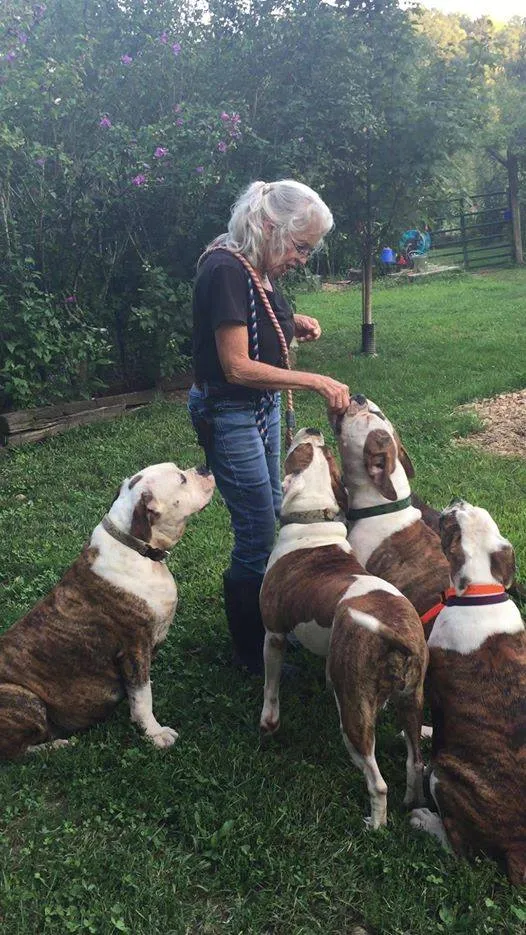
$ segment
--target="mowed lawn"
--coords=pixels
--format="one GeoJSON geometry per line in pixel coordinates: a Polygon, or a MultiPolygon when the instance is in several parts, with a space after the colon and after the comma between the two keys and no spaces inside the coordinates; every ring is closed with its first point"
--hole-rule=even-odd
{"type": "MultiPolygon", "coordinates": [[[[176,747],[162,753],[149,746],[130,724],[125,702],[110,721],[78,737],[73,747],[36,754],[19,764],[0,765],[0,930],[7,935],[39,935],[77,933],[148,935],[346,935],[525,934],[526,893],[511,889],[498,866],[483,857],[471,865],[444,852],[431,839],[411,832],[403,806],[405,753],[389,710],[380,717],[377,740],[378,761],[389,787],[389,823],[379,832],[367,832],[363,819],[369,805],[365,785],[343,748],[334,701],[325,688],[323,661],[295,652],[301,675],[282,687],[282,728],[276,737],[261,743],[258,730],[263,681],[232,670],[221,595],[221,573],[227,564],[231,540],[227,512],[217,494],[209,508],[193,521],[168,562],[179,583],[180,605],[173,627],[153,666],[154,705],[159,720],[181,731],[176,747]]],[[[526,272],[512,270],[402,286],[378,286],[373,297],[379,356],[360,359],[361,305],[359,290],[299,296],[298,309],[320,318],[325,333],[316,346],[301,347],[297,366],[332,374],[379,403],[398,429],[416,467],[415,489],[438,509],[458,495],[487,508],[516,548],[520,579],[526,579],[526,461],[454,444],[477,425],[477,420],[454,411],[458,404],[526,386],[526,272]]],[[[0,457],[0,535],[1,630],[17,619],[55,583],[107,509],[120,482],[148,463],[174,459],[183,468],[202,461],[183,405],[159,403],[116,422],[81,429],[0,457]]],[[[322,400],[313,394],[296,393],[298,425],[317,425],[332,443],[322,400]]]]}

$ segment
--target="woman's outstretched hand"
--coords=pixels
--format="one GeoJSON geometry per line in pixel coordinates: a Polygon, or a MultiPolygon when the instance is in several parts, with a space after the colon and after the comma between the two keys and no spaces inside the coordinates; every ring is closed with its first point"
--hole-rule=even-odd
{"type": "Polygon", "coordinates": [[[348,386],[337,381],[330,377],[318,374],[313,374],[313,389],[321,395],[326,400],[329,411],[336,414],[344,414],[350,403],[350,392],[348,386]]]}
{"type": "Polygon", "coordinates": [[[299,342],[313,341],[318,339],[321,334],[321,328],[317,320],[309,316],[297,314],[299,315],[294,315],[294,335],[299,342]]]}

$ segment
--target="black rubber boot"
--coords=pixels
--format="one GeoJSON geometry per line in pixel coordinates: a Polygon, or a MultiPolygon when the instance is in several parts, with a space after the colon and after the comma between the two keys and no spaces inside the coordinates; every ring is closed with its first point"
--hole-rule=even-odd
{"type": "Polygon", "coordinates": [[[241,579],[232,579],[228,570],[223,576],[225,610],[234,648],[234,662],[245,667],[252,674],[260,674],[264,673],[263,650],[265,633],[259,607],[259,597],[263,576],[241,579]]]}

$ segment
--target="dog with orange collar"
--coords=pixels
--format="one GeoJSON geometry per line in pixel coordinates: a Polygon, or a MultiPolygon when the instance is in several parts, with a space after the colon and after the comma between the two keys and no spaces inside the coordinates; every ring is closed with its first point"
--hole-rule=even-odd
{"type": "Polygon", "coordinates": [[[412,810],[411,826],[434,835],[458,854],[468,855],[481,851],[505,859],[510,880],[515,885],[526,883],[526,707],[523,695],[526,678],[526,631],[518,609],[505,591],[513,580],[515,569],[514,551],[487,511],[457,499],[440,516],[441,543],[450,565],[451,587],[445,594],[446,605],[437,618],[428,645],[430,656],[428,675],[433,724],[430,790],[440,814],[424,809],[412,810]]]}

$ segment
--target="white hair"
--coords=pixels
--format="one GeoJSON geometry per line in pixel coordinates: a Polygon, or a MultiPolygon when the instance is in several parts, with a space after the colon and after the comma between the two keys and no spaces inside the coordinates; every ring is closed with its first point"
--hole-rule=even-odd
{"type": "Polygon", "coordinates": [[[316,231],[319,235],[317,247],[321,245],[324,235],[330,231],[333,225],[333,217],[331,211],[316,192],[306,185],[294,180],[286,179],[268,183],[257,181],[251,183],[241,194],[233,206],[227,232],[217,237],[209,244],[199,262],[213,249],[222,246],[242,253],[256,269],[261,269],[265,251],[268,247],[275,256],[282,256],[290,247],[290,239],[299,240],[308,232],[316,231]],[[264,222],[270,223],[272,229],[270,238],[265,237],[264,222]]]}

